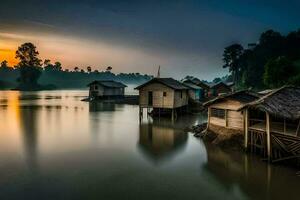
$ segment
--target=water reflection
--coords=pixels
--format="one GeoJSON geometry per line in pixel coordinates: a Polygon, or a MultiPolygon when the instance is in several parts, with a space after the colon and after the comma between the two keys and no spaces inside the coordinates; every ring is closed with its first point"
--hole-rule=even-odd
{"type": "Polygon", "coordinates": [[[270,166],[253,157],[249,157],[239,151],[233,152],[226,152],[204,143],[184,132],[184,128],[206,120],[206,116],[198,115],[188,115],[179,117],[173,124],[168,118],[155,119],[145,118],[140,124],[137,106],[127,105],[103,104],[99,103],[91,104],[81,101],[79,97],[86,93],[81,91],[53,91],[29,93],[22,93],[14,91],[0,92],[0,169],[0,199],[35,199],[38,195],[40,199],[83,199],[130,199],[134,198],[145,199],[277,199],[298,199],[297,190],[300,182],[294,171],[276,166],[270,166]]]}
{"type": "Polygon", "coordinates": [[[37,169],[38,167],[38,160],[37,162],[38,156],[38,133],[37,129],[38,121],[38,111],[39,107],[32,106],[32,107],[28,106],[25,108],[20,109],[20,124],[21,130],[23,134],[23,140],[24,148],[25,160],[27,164],[28,168],[28,169],[33,171],[37,169]]]}
{"type": "Polygon", "coordinates": [[[286,199],[288,193],[288,199],[298,199],[299,197],[298,189],[299,183],[299,177],[295,176],[295,171],[282,166],[272,166],[265,162],[262,162],[258,157],[251,155],[243,154],[236,152],[222,150],[206,143],[207,155],[208,161],[204,167],[209,173],[213,174],[215,178],[219,180],[228,191],[241,191],[252,199],[286,199]]]}
{"type": "Polygon", "coordinates": [[[142,153],[148,158],[155,163],[159,163],[165,159],[169,159],[175,154],[179,152],[184,147],[186,143],[188,138],[188,134],[183,132],[183,130],[181,129],[174,128],[174,124],[168,119],[162,118],[160,119],[149,120],[147,123],[141,123],[139,127],[139,137],[138,146],[142,153]]]}
{"type": "Polygon", "coordinates": [[[110,111],[112,111],[110,112],[115,111],[116,107],[116,104],[112,103],[95,102],[89,102],[89,111],[92,112],[97,112],[110,111]]]}

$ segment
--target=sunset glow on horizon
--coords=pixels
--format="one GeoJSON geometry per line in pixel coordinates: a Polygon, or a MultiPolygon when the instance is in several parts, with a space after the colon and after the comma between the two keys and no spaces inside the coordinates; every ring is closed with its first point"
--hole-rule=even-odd
{"type": "Polygon", "coordinates": [[[1,4],[0,13],[0,61],[7,60],[10,65],[15,65],[17,61],[14,57],[14,52],[22,43],[29,42],[35,44],[42,60],[49,59],[53,62],[60,61],[64,69],[73,69],[77,67],[84,69],[89,65],[94,70],[104,71],[107,66],[112,66],[114,73],[127,72],[137,72],[151,74],[155,74],[160,64],[162,76],[168,77],[181,78],[187,75],[193,74],[201,79],[211,80],[216,77],[223,76],[229,73],[227,69],[222,69],[222,54],[225,47],[233,43],[242,43],[246,48],[249,41],[256,42],[259,34],[267,29],[272,28],[284,34],[292,30],[297,30],[298,26],[299,13],[297,9],[299,3],[293,1],[288,5],[283,5],[279,3],[273,3],[273,7],[266,8],[264,3],[258,1],[252,4],[230,0],[225,4],[220,1],[156,1],[151,4],[143,1],[135,1],[131,3],[126,1],[75,1],[65,2],[63,7],[60,1],[50,1],[46,0],[37,5],[34,0],[30,0],[20,8],[14,0],[1,4]]]}

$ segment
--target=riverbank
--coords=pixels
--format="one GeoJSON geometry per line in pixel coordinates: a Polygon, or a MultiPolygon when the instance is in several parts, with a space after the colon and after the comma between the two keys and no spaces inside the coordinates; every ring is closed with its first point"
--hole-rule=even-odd
{"type": "Polygon", "coordinates": [[[230,129],[223,129],[217,126],[215,126],[211,125],[209,129],[207,129],[207,123],[201,123],[203,124],[196,125],[192,127],[189,131],[193,133],[195,137],[197,137],[203,139],[203,140],[208,142],[221,148],[227,149],[242,150],[244,149],[243,144],[243,136],[242,132],[236,130],[230,129]]]}

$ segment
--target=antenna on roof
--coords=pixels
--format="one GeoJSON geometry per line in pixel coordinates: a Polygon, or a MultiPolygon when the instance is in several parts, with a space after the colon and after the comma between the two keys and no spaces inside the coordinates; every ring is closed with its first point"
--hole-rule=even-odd
{"type": "Polygon", "coordinates": [[[157,78],[160,78],[160,65],[159,65],[157,74],[157,78]]]}

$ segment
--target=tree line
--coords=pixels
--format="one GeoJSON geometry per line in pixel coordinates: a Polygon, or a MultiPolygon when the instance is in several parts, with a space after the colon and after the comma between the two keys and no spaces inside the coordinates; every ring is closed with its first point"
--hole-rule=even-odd
{"type": "Polygon", "coordinates": [[[85,70],[75,66],[73,70],[63,69],[62,64],[59,62],[52,63],[48,58],[43,61],[39,58],[39,53],[35,45],[31,43],[24,43],[17,49],[15,57],[20,61],[16,66],[9,66],[7,61],[5,60],[0,63],[0,88],[14,88],[18,90],[38,90],[45,89],[68,88],[80,88],[85,87],[90,82],[94,80],[115,80],[130,84],[131,83],[141,83],[151,79],[153,77],[148,75],[143,75],[139,73],[122,73],[116,74],[112,73],[112,67],[108,66],[104,71],[92,70],[92,66],[87,66],[85,70]]]}
{"type": "Polygon", "coordinates": [[[286,35],[282,35],[282,34],[273,30],[269,30],[262,33],[256,43],[249,43],[246,48],[237,43],[231,45],[225,48],[223,55],[224,68],[228,68],[231,73],[232,77],[231,77],[237,88],[251,88],[255,89],[274,88],[289,84],[300,86],[300,30],[291,32],[286,35]]]}

